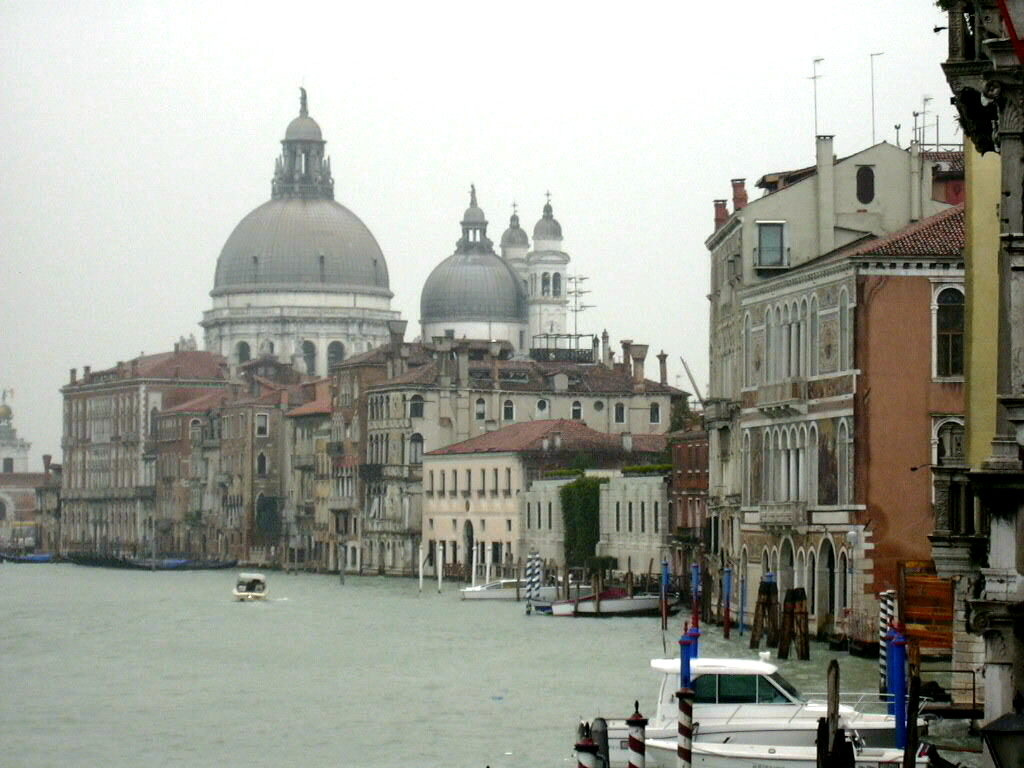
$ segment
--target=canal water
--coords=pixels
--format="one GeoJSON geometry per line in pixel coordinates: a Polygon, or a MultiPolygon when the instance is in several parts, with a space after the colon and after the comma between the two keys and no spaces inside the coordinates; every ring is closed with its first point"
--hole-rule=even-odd
{"type": "MultiPolygon", "coordinates": [[[[657,679],[648,666],[649,658],[676,654],[681,621],[673,618],[664,648],[659,619],[568,619],[525,615],[522,603],[460,601],[456,585],[426,583],[421,594],[415,580],[362,577],[268,574],[270,601],[241,604],[230,599],[236,571],[158,572],[121,571],[66,565],[0,565],[0,766],[53,766],[236,766],[278,768],[296,766],[554,768],[573,765],[574,724],[597,715],[627,716],[637,698],[644,713],[653,711],[657,679]]],[[[877,663],[830,652],[814,644],[811,662],[782,661],[782,673],[804,691],[822,691],[828,659],[840,658],[843,690],[877,691],[877,663]]],[[[703,640],[701,655],[755,656],[739,638],[727,641],[712,627],[703,640]]]]}

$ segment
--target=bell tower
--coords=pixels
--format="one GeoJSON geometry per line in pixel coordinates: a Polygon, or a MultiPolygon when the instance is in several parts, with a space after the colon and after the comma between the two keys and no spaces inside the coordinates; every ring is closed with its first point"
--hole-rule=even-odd
{"type": "Polygon", "coordinates": [[[300,114],[288,126],[282,145],[282,153],[276,161],[274,178],[272,184],[272,198],[277,199],[289,197],[334,199],[334,182],[331,172],[330,158],[325,157],[324,150],[325,145],[319,125],[308,114],[307,94],[304,88],[300,88],[300,114]]]}

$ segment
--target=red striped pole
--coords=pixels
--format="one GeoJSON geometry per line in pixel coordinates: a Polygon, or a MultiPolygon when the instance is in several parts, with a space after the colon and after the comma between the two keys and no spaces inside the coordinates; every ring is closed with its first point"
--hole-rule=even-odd
{"type": "Polygon", "coordinates": [[[628,729],[628,768],[645,768],[645,730],[649,720],[641,715],[638,708],[638,701],[635,701],[635,711],[626,722],[628,729]]]}
{"type": "Polygon", "coordinates": [[[580,724],[578,740],[575,746],[575,750],[577,754],[577,768],[597,768],[597,758],[598,746],[593,741],[591,737],[591,728],[589,723],[584,722],[580,724]]]}
{"type": "Polygon", "coordinates": [[[677,752],[677,768],[691,768],[692,762],[692,719],[694,696],[693,689],[683,688],[676,693],[678,704],[679,714],[677,752]]]}

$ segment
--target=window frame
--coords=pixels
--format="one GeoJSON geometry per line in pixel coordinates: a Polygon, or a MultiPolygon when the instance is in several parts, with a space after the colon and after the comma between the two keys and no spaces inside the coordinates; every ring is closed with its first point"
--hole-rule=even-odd
{"type": "Polygon", "coordinates": [[[782,220],[755,220],[754,224],[757,228],[756,244],[754,248],[754,268],[760,270],[789,269],[789,254],[786,221],[782,220]],[[768,263],[763,260],[764,241],[763,234],[777,229],[779,235],[778,254],[778,263],[768,263]]]}

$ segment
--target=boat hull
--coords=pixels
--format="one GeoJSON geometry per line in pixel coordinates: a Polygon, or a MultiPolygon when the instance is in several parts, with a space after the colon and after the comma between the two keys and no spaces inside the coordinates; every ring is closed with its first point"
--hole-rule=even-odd
{"type": "MultiPolygon", "coordinates": [[[[761,744],[716,744],[694,743],[692,747],[692,765],[707,768],[750,768],[754,766],[769,768],[816,768],[817,747],[772,746],[761,744]]],[[[677,741],[673,739],[646,739],[646,764],[660,768],[675,768],[677,764],[677,741]]],[[[903,759],[903,750],[894,749],[864,748],[855,753],[855,768],[881,768],[885,766],[901,766],[903,759]]],[[[930,764],[929,758],[919,755],[914,763],[922,768],[930,764]]]]}
{"type": "Polygon", "coordinates": [[[55,556],[50,553],[40,553],[20,555],[5,553],[0,553],[0,561],[16,563],[50,563],[55,561],[55,556]]]}
{"type": "MultiPolygon", "coordinates": [[[[554,602],[551,607],[551,613],[555,616],[597,617],[624,616],[657,616],[661,614],[661,599],[659,595],[623,595],[621,596],[602,596],[599,600],[591,596],[586,598],[554,602]]],[[[679,607],[670,603],[668,607],[668,614],[675,614],[679,607]]]]}

